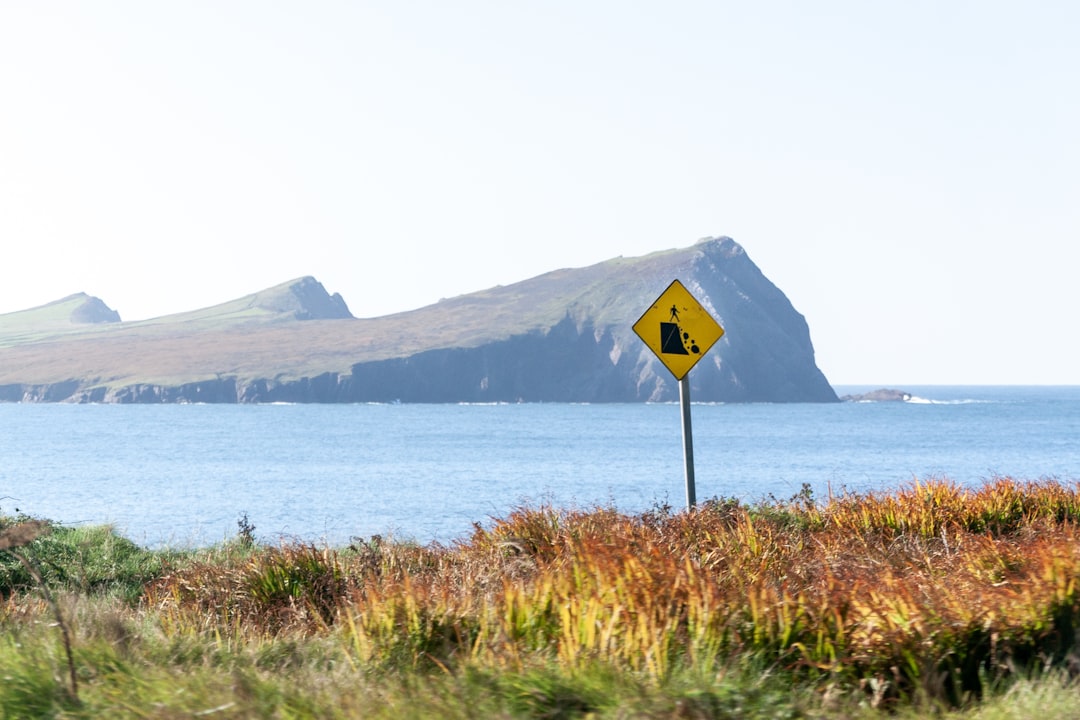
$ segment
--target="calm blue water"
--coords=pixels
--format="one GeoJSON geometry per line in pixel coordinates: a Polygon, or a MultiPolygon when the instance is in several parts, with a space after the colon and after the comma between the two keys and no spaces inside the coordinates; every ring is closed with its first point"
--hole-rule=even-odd
{"type": "MultiPolygon", "coordinates": [[[[0,512],[22,512],[70,524],[110,523],[130,539],[147,546],[190,546],[216,542],[236,534],[238,517],[246,513],[260,540],[297,539],[343,545],[353,536],[391,535],[423,542],[452,540],[522,504],[550,502],[563,506],[613,505],[628,512],[647,509],[657,502],[684,503],[681,419],[679,404],[573,405],[96,405],[0,404],[0,512]]],[[[1080,479],[1080,387],[940,387],[903,387],[921,400],[908,403],[693,405],[692,416],[698,499],[730,495],[750,501],[773,495],[787,498],[808,482],[820,497],[831,489],[888,490],[920,478],[948,478],[967,485],[995,477],[1080,479]]],[[[874,389],[839,387],[839,394],[874,389]]]]}

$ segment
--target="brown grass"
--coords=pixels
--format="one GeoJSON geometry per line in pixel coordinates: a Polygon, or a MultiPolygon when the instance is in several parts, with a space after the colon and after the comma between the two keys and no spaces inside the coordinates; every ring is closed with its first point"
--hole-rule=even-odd
{"type": "Polygon", "coordinates": [[[335,551],[305,546],[269,548],[231,562],[198,563],[168,575],[148,589],[147,602],[161,611],[168,633],[217,627],[240,633],[340,633],[348,642],[357,664],[374,670],[427,667],[449,671],[468,665],[515,670],[553,664],[568,670],[599,662],[661,680],[678,668],[718,669],[733,655],[750,655],[812,679],[864,684],[879,702],[901,694],[922,693],[956,703],[979,695],[986,684],[1025,668],[1071,664],[1080,607],[1076,581],[1080,576],[1080,488],[1076,485],[998,479],[970,490],[944,481],[915,483],[893,494],[845,495],[817,502],[808,495],[751,507],[732,501],[711,501],[686,514],[663,509],[632,516],[604,508],[586,511],[523,507],[452,547],[370,542],[335,551]]]}

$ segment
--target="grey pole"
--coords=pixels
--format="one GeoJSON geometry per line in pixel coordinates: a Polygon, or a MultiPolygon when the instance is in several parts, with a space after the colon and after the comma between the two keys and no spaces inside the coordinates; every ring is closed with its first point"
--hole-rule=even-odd
{"type": "Polygon", "coordinates": [[[680,394],[680,401],[682,413],[682,431],[684,452],[687,510],[692,509],[696,503],[691,417],[690,386],[688,376],[684,376],[679,382],[680,394]]]}

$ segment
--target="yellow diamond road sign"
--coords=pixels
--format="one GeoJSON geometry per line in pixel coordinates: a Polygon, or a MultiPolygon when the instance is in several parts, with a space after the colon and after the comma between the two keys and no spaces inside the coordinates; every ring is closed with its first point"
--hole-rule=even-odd
{"type": "Polygon", "coordinates": [[[673,374],[680,381],[723,334],[724,330],[679,281],[675,279],[633,326],[634,331],[673,374]]]}

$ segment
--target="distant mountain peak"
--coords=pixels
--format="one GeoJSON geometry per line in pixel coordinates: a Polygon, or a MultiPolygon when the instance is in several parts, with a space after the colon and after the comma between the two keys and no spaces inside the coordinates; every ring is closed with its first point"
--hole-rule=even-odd
{"type": "Polygon", "coordinates": [[[305,276],[256,293],[252,296],[250,306],[275,313],[288,314],[299,320],[334,319],[349,319],[354,318],[341,295],[337,293],[330,295],[321,283],[311,276],[305,276]]]}
{"type": "Polygon", "coordinates": [[[110,308],[99,298],[83,293],[79,293],[69,298],[83,301],[72,310],[70,318],[72,322],[82,324],[119,323],[121,318],[118,312],[110,308]]]}
{"type": "Polygon", "coordinates": [[[704,253],[713,253],[720,257],[730,258],[745,254],[745,250],[738,242],[727,236],[720,236],[716,237],[706,237],[699,240],[696,244],[704,253]]]}
{"type": "Polygon", "coordinates": [[[69,324],[90,324],[119,323],[121,319],[118,312],[110,308],[100,299],[83,292],[78,292],[48,303],[23,311],[7,314],[6,318],[29,318],[32,323],[40,327],[49,326],[63,326],[69,324]]]}

